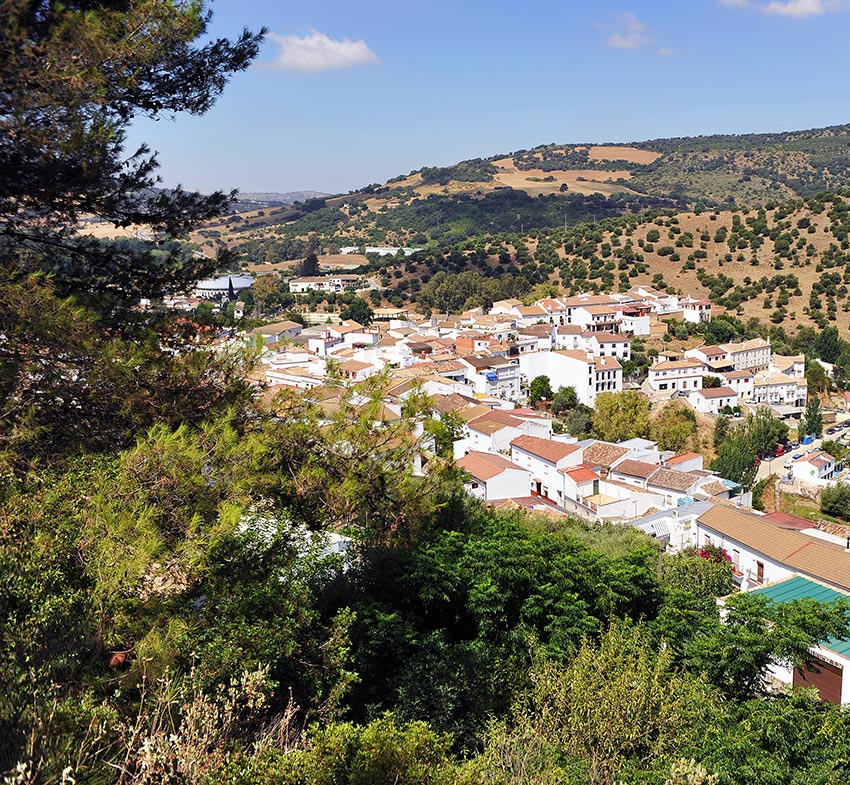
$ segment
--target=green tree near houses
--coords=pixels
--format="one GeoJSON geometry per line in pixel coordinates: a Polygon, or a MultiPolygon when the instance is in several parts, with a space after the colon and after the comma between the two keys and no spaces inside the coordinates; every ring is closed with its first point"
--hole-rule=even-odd
{"type": "Polygon", "coordinates": [[[542,400],[548,401],[552,401],[554,396],[549,377],[544,375],[533,378],[529,385],[529,403],[533,405],[542,400]]]}
{"type": "Polygon", "coordinates": [[[806,407],[798,428],[800,435],[812,434],[816,436],[821,436],[823,429],[823,419],[820,401],[816,395],[811,395],[808,399],[806,407]]]}
{"type": "Polygon", "coordinates": [[[597,396],[593,421],[593,432],[596,437],[605,441],[621,441],[637,437],[648,438],[651,430],[649,417],[650,405],[646,397],[633,389],[618,393],[603,393],[597,396]]]}

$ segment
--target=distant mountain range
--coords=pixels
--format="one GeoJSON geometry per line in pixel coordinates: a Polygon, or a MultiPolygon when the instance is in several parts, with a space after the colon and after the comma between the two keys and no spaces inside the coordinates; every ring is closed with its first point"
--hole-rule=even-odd
{"type": "MultiPolygon", "coordinates": [[[[303,202],[309,199],[328,196],[330,194],[314,191],[274,192],[249,192],[240,192],[238,199],[238,204],[253,205],[257,204],[273,206],[280,205],[289,205],[299,202],[303,202]]],[[[253,209],[253,207],[247,207],[243,209],[253,209]]]]}

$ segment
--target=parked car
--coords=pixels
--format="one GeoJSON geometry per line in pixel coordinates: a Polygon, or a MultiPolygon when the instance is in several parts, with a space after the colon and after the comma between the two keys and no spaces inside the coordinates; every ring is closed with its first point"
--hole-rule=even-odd
{"type": "Polygon", "coordinates": [[[784,445],[778,443],[774,449],[773,456],[778,457],[784,455],[785,451],[784,445]]]}
{"type": "Polygon", "coordinates": [[[806,445],[811,444],[814,440],[814,436],[813,434],[809,434],[804,436],[801,440],[802,445],[806,445]]]}
{"type": "Polygon", "coordinates": [[[795,460],[800,458],[803,457],[803,453],[797,453],[792,456],[792,458],[795,460]]]}
{"type": "Polygon", "coordinates": [[[793,450],[799,448],[799,446],[800,446],[798,442],[795,442],[790,444],[789,449],[793,450]]]}

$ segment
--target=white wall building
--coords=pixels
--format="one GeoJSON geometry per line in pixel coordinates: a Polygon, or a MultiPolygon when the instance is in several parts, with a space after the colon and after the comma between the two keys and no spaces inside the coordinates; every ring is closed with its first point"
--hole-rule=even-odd
{"type": "Polygon", "coordinates": [[[336,274],[324,276],[308,276],[291,278],[288,285],[290,293],[306,293],[312,291],[319,291],[327,293],[340,293],[347,289],[355,289],[362,277],[352,274],[336,274]]]}
{"type": "Polygon", "coordinates": [[[740,371],[730,371],[719,374],[725,385],[735,391],[740,400],[748,400],[752,398],[754,391],[754,382],[755,374],[751,371],[742,370],[740,371]]]}
{"type": "Polygon", "coordinates": [[[529,471],[531,493],[550,500],[557,505],[561,505],[564,500],[563,476],[559,470],[577,466],[581,461],[582,450],[578,444],[555,439],[543,439],[531,436],[521,436],[511,442],[511,461],[529,471]]]}
{"type": "Polygon", "coordinates": [[[794,479],[809,485],[824,485],[842,470],[843,464],[828,453],[821,450],[809,453],[793,461],[791,465],[791,473],[794,479]]]}
{"type": "Polygon", "coordinates": [[[769,368],[771,360],[771,354],[770,341],[759,338],[742,342],[721,345],[728,353],[735,370],[757,370],[769,368]]]}
{"type": "Polygon", "coordinates": [[[469,356],[460,358],[459,362],[467,366],[466,378],[475,390],[476,394],[502,398],[510,400],[517,400],[520,395],[520,367],[516,360],[510,360],[503,357],[481,357],[469,356]]]}
{"type": "Polygon", "coordinates": [[[486,452],[472,451],[458,460],[455,464],[471,476],[464,484],[468,493],[477,498],[487,501],[527,496],[529,492],[529,472],[513,463],[503,456],[486,452]]]}
{"type": "Polygon", "coordinates": [[[733,408],[738,405],[738,397],[734,390],[728,387],[720,387],[718,388],[707,388],[691,391],[687,398],[688,402],[695,410],[707,415],[719,415],[723,408],[733,408]]]}
{"type": "Polygon", "coordinates": [[[753,381],[753,392],[751,398],[752,403],[772,406],[781,405],[800,407],[805,406],[807,398],[807,384],[805,378],[795,379],[783,374],[764,372],[755,373],[753,381]]]}
{"type": "Polygon", "coordinates": [[[684,322],[694,323],[706,323],[711,320],[712,312],[712,303],[708,300],[704,299],[694,298],[689,295],[683,298],[680,298],[679,303],[681,307],[684,322]]]}
{"type": "Polygon", "coordinates": [[[703,377],[707,371],[707,367],[703,362],[696,360],[669,360],[658,362],[649,368],[648,379],[649,386],[655,391],[689,391],[702,389],[703,383],[703,377]]]}
{"type": "Polygon", "coordinates": [[[596,397],[603,392],[622,392],[622,367],[614,357],[598,357],[580,350],[559,350],[557,351],[531,353],[519,356],[520,369],[528,382],[539,376],[548,376],[553,391],[562,386],[574,388],[580,402],[591,407],[595,405],[596,397]]]}

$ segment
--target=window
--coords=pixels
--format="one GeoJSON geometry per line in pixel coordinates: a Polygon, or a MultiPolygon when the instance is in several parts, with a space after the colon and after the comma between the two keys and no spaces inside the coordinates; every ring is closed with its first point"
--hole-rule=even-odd
{"type": "Polygon", "coordinates": [[[756,561],[756,579],[758,583],[764,583],[764,563],[760,561],[756,561]]]}
{"type": "Polygon", "coordinates": [[[737,549],[733,549],[732,554],[732,559],[733,567],[738,571],[740,567],[740,553],[737,549]]]}

